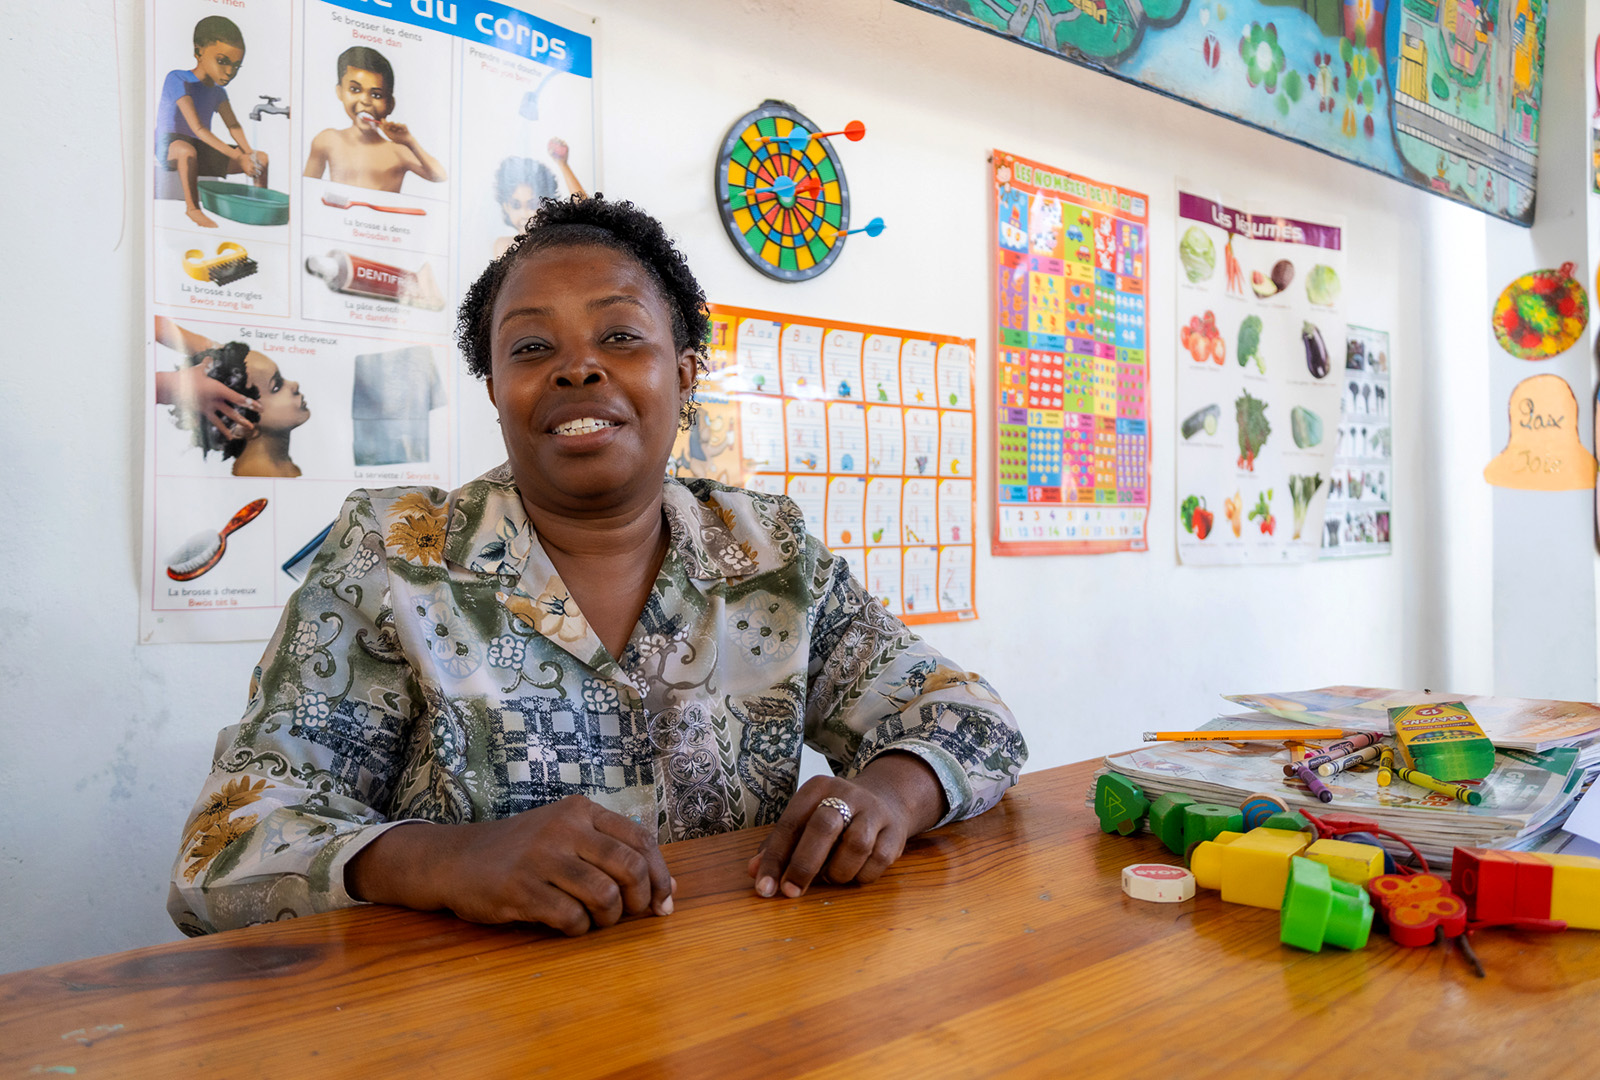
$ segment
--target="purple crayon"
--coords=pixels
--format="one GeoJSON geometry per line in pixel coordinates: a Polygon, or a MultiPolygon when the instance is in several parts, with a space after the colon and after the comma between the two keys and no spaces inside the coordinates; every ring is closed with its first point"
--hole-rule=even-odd
{"type": "Polygon", "coordinates": [[[1333,798],[1332,792],[1323,782],[1313,769],[1304,762],[1297,762],[1294,766],[1296,776],[1302,781],[1316,798],[1324,803],[1330,803],[1333,798]]]}
{"type": "MultiPolygon", "coordinates": [[[[1382,733],[1363,732],[1349,738],[1327,745],[1315,754],[1310,755],[1303,762],[1313,769],[1320,765],[1377,743],[1386,736],[1382,733]]],[[[1292,777],[1297,774],[1292,763],[1282,767],[1285,777],[1292,777]]]]}

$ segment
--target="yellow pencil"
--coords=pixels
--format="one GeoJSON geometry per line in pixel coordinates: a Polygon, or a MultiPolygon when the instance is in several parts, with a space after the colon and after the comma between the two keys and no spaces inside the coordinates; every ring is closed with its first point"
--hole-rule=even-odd
{"type": "Polygon", "coordinates": [[[1143,732],[1143,741],[1263,741],[1339,739],[1345,735],[1343,729],[1323,728],[1303,728],[1279,730],[1217,730],[1174,732],[1143,732]]]}

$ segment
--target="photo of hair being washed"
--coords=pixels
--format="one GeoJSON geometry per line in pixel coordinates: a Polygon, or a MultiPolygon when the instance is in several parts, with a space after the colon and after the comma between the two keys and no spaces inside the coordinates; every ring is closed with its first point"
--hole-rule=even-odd
{"type": "Polygon", "coordinates": [[[287,378],[274,359],[240,341],[218,342],[163,316],[155,317],[155,340],[179,355],[175,367],[156,373],[156,404],[167,406],[174,424],[191,434],[194,444],[207,459],[213,451],[231,463],[234,476],[298,477],[302,474],[291,455],[291,435],[312,416],[298,382],[287,378]]]}

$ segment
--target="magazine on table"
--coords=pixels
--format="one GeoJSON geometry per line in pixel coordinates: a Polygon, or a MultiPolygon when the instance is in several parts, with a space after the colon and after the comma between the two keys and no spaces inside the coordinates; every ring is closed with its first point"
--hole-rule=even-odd
{"type": "MultiPolygon", "coordinates": [[[[1358,766],[1324,779],[1334,798],[1332,804],[1319,802],[1298,779],[1285,778],[1282,767],[1290,761],[1287,747],[1270,749],[1260,742],[1159,742],[1106,757],[1105,768],[1129,777],[1152,799],[1171,791],[1203,801],[1234,805],[1255,792],[1277,795],[1292,808],[1364,817],[1406,837],[1429,857],[1447,858],[1454,846],[1505,846],[1553,828],[1552,821],[1568,809],[1585,775],[1576,747],[1559,747],[1542,752],[1513,749],[1497,751],[1495,767],[1486,778],[1471,783],[1484,797],[1476,807],[1398,780],[1380,787],[1374,765],[1358,766]]],[[[1248,730],[1282,726],[1281,714],[1254,713],[1217,718],[1202,726],[1201,730],[1248,730]]]]}

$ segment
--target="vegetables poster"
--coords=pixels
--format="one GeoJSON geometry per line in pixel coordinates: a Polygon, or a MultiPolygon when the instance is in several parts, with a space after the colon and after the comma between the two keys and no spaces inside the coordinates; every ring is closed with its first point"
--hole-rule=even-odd
{"type": "Polygon", "coordinates": [[[146,376],[140,641],[154,643],[266,639],[351,490],[417,483],[449,489],[501,463],[506,452],[482,382],[469,376],[453,344],[454,310],[462,294],[533,213],[539,199],[597,187],[593,21],[545,0],[522,0],[523,10],[492,0],[432,4],[341,0],[154,0],[145,6],[147,98],[139,161],[151,182],[144,207],[147,292],[139,362],[146,376]]]}
{"type": "Polygon", "coordinates": [[[1345,268],[1342,227],[1252,211],[1180,190],[1177,229],[1178,296],[1176,479],[1178,557],[1181,563],[1203,565],[1308,561],[1318,557],[1339,426],[1346,322],[1342,290],[1345,268]]]}

